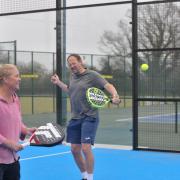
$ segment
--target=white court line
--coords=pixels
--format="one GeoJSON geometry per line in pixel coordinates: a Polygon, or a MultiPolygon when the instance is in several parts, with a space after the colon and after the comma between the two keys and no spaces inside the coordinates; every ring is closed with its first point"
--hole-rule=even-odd
{"type": "MultiPolygon", "coordinates": [[[[132,121],[132,118],[127,118],[125,119],[120,119],[114,120],[117,122],[132,121]]],[[[139,119],[143,119],[148,117],[149,116],[146,116],[142,117],[137,118],[139,119]]]]}
{"type": "Polygon", "coordinates": [[[31,157],[22,159],[19,160],[21,161],[30,160],[35,159],[48,157],[62,155],[71,153],[71,151],[66,151],[68,152],[63,152],[59,153],[46,155],[38,156],[31,157]]]}
{"type": "Polygon", "coordinates": [[[128,118],[126,119],[120,119],[114,120],[117,122],[132,121],[132,118],[128,118]]]}
{"type": "MultiPolygon", "coordinates": [[[[175,114],[167,114],[161,115],[163,114],[159,114],[157,115],[144,116],[138,117],[138,119],[142,119],[155,118],[163,116],[164,117],[171,116],[175,114]]],[[[126,118],[124,119],[117,119],[114,121],[118,122],[131,121],[132,121],[132,118],[126,118]]],[[[145,120],[144,119],[144,121],[145,121],[145,120]]]]}
{"type": "MultiPolygon", "coordinates": [[[[124,149],[129,150],[133,148],[130,146],[113,145],[101,144],[95,144],[95,146],[92,146],[92,149],[100,148],[104,148],[117,149],[124,149]]],[[[26,158],[20,159],[20,161],[23,161],[35,159],[43,158],[55,156],[67,154],[70,154],[71,152],[72,151],[67,151],[65,152],[64,152],[52,154],[37,156],[26,158]]]]}
{"type": "MultiPolygon", "coordinates": [[[[71,153],[71,151],[66,151],[68,152],[63,152],[59,153],[46,155],[38,156],[31,157],[27,158],[20,159],[20,161],[32,160],[33,159],[44,158],[54,156],[62,155],[71,153]]],[[[93,149],[95,149],[94,145],[92,148],[93,149]]]]}
{"type": "Polygon", "coordinates": [[[128,150],[132,150],[132,146],[117,145],[112,145],[114,144],[110,145],[112,144],[95,144],[95,148],[99,148],[110,149],[115,149],[128,150]]]}

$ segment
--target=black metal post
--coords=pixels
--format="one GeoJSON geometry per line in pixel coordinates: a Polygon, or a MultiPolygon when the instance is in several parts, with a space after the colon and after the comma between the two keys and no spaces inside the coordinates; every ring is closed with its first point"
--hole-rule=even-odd
{"type": "MultiPolygon", "coordinates": [[[[64,80],[64,73],[63,75],[65,56],[65,37],[65,28],[64,30],[65,24],[63,19],[66,17],[62,16],[65,14],[65,11],[62,12],[61,9],[64,5],[65,7],[65,0],[56,0],[56,39],[56,72],[62,81],[64,80]]],[[[67,117],[66,110],[68,108],[64,107],[66,106],[66,98],[63,98],[63,94],[60,88],[57,87],[56,92],[56,119],[57,123],[63,126],[65,125],[66,121],[66,115],[67,117]]]]}
{"type": "MultiPolygon", "coordinates": [[[[55,86],[53,86],[53,112],[55,112],[55,93],[56,95],[55,90],[55,86]]],[[[55,53],[52,54],[53,58],[53,75],[55,72],[55,53]]]]}
{"type": "Polygon", "coordinates": [[[14,64],[17,65],[17,60],[16,56],[17,48],[17,42],[18,41],[14,40],[14,64]]]}
{"type": "Polygon", "coordinates": [[[178,102],[176,100],[175,105],[175,133],[178,133],[178,102]]]}
{"type": "Polygon", "coordinates": [[[137,28],[137,0],[133,0],[132,3],[132,86],[133,104],[133,149],[137,149],[138,145],[138,58],[137,51],[138,47],[137,40],[138,39],[137,36],[138,35],[137,28]]]}
{"type": "MultiPolygon", "coordinates": [[[[32,76],[31,81],[32,93],[32,114],[34,114],[34,80],[32,76]]],[[[31,53],[31,73],[33,76],[34,70],[34,55],[32,51],[31,53]]]]}

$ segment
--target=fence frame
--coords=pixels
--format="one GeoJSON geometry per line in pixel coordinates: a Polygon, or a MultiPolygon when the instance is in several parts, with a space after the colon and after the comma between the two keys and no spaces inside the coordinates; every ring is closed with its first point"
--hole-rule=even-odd
{"type": "MultiPolygon", "coordinates": [[[[132,47],[133,70],[132,68],[133,76],[132,84],[133,90],[132,94],[133,96],[133,149],[142,149],[138,147],[138,103],[141,101],[154,101],[154,99],[147,99],[149,98],[140,99],[138,96],[138,77],[137,79],[138,73],[137,71],[138,67],[138,52],[144,51],[175,50],[180,50],[180,48],[155,49],[139,49],[138,46],[138,35],[137,28],[138,20],[137,16],[138,10],[138,6],[146,4],[168,3],[169,2],[180,2],[177,0],[168,0],[141,2],[136,1],[138,0],[126,1],[122,1],[107,3],[89,4],[85,5],[72,6],[66,7],[65,2],[65,0],[56,0],[56,7],[47,9],[42,9],[26,11],[10,12],[4,13],[0,13],[0,16],[5,16],[21,14],[34,13],[40,12],[55,11],[64,11],[72,9],[89,8],[93,7],[108,6],[132,3],[132,43],[133,49],[132,47]]],[[[56,65],[57,73],[62,76],[61,71],[63,67],[62,65],[64,62],[63,63],[63,58],[60,54],[61,52],[65,53],[63,47],[61,43],[62,39],[63,27],[62,29],[63,23],[62,25],[63,21],[58,21],[57,24],[57,47],[56,60],[57,64],[56,65]],[[60,33],[59,37],[58,33],[60,33]]],[[[59,102],[57,102],[57,120],[60,124],[64,121],[62,116],[61,115],[63,112],[63,105],[59,102]]],[[[62,92],[58,90],[57,91],[57,98],[62,100],[62,92]]],[[[157,99],[163,101],[168,99],[157,99]]],[[[180,101],[179,97],[176,101],[180,101]]],[[[159,151],[165,151],[160,149],[159,149],[159,151]]],[[[155,149],[151,149],[149,150],[153,150],[155,149]]]]}

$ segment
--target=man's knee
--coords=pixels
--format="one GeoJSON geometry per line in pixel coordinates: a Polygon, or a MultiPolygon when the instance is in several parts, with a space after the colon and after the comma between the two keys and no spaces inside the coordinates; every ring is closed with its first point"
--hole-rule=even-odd
{"type": "Polygon", "coordinates": [[[91,144],[82,144],[82,150],[84,154],[92,153],[91,152],[91,144]]]}
{"type": "Polygon", "coordinates": [[[72,144],[71,147],[71,151],[74,155],[75,154],[81,153],[81,146],[79,145],[72,144]]]}

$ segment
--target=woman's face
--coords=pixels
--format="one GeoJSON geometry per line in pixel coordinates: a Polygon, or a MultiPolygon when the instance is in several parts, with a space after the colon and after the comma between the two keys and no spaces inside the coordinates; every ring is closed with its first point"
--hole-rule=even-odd
{"type": "Polygon", "coordinates": [[[21,80],[19,72],[17,68],[15,67],[10,70],[9,71],[9,75],[4,78],[4,82],[9,89],[13,91],[19,90],[20,82],[21,80]]]}

